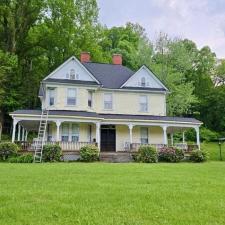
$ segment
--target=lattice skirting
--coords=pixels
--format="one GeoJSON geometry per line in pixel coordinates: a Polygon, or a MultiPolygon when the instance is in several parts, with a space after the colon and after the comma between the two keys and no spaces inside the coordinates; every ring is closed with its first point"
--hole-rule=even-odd
{"type": "Polygon", "coordinates": [[[71,152],[67,151],[69,152],[65,151],[67,152],[63,152],[63,155],[62,160],[67,161],[74,161],[79,159],[80,157],[79,152],[71,152]]]}

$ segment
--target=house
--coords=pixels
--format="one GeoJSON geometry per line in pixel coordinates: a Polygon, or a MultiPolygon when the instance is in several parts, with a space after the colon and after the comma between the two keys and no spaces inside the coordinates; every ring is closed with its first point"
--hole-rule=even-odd
{"type": "Polygon", "coordinates": [[[166,116],[166,95],[170,93],[165,86],[154,74],[151,70],[144,65],[137,71],[134,71],[122,65],[122,56],[118,54],[114,54],[112,58],[112,64],[98,63],[91,62],[89,52],[82,52],[79,60],[73,56],[66,61],[41,81],[39,95],[42,105],[42,110],[18,110],[10,114],[13,119],[13,125],[12,142],[17,141],[26,141],[28,131],[38,130],[40,118],[43,109],[49,111],[45,141],[52,143],[59,142],[64,151],[77,151],[82,146],[89,143],[97,143],[101,152],[121,152],[137,149],[139,145],[148,143],[154,145],[159,146],[168,144],[168,134],[171,137],[170,144],[173,145],[173,133],[191,128],[196,129],[196,143],[200,147],[199,130],[201,122],[193,118],[173,117],[166,116]]]}

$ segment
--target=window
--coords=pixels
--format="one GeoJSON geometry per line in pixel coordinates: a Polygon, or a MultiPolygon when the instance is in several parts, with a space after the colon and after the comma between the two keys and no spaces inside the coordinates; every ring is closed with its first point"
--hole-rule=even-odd
{"type": "Polygon", "coordinates": [[[75,80],[76,78],[75,71],[76,70],[72,69],[70,71],[70,78],[71,80],[75,80]]]}
{"type": "Polygon", "coordinates": [[[141,97],[140,95],[140,111],[143,112],[147,112],[148,110],[148,99],[146,95],[142,95],[141,97]]]}
{"type": "Polygon", "coordinates": [[[68,88],[67,91],[67,105],[76,105],[76,89],[72,88],[68,88]]]}
{"type": "Polygon", "coordinates": [[[88,91],[88,105],[91,109],[93,102],[93,92],[92,91],[88,91]]]}
{"type": "Polygon", "coordinates": [[[146,86],[146,81],[145,77],[142,77],[141,80],[141,86],[144,87],[146,86]]]}
{"type": "Polygon", "coordinates": [[[146,127],[142,127],[140,130],[141,136],[140,134],[141,138],[141,144],[148,144],[148,128],[146,127]]]}
{"type": "Polygon", "coordinates": [[[76,124],[72,124],[72,142],[78,142],[79,140],[79,126],[76,124]]]}
{"type": "Polygon", "coordinates": [[[62,124],[62,133],[61,138],[62,142],[68,142],[69,138],[69,124],[62,124]]]}
{"type": "Polygon", "coordinates": [[[104,109],[111,110],[112,108],[112,93],[105,93],[104,96],[104,109]]]}
{"type": "Polygon", "coordinates": [[[49,106],[53,106],[55,103],[55,88],[49,88],[49,106]]]}
{"type": "Polygon", "coordinates": [[[52,140],[53,142],[52,130],[52,126],[53,125],[49,124],[47,126],[47,141],[51,142],[52,140]]]}

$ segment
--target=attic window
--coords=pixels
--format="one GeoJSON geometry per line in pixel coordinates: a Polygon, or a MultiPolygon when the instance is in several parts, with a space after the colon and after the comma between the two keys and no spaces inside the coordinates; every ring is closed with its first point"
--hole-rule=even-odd
{"type": "Polygon", "coordinates": [[[141,87],[145,87],[146,85],[146,81],[145,77],[142,77],[141,80],[141,87]]]}
{"type": "Polygon", "coordinates": [[[70,71],[70,78],[71,80],[75,80],[76,78],[75,71],[76,70],[72,69],[70,71]]]}

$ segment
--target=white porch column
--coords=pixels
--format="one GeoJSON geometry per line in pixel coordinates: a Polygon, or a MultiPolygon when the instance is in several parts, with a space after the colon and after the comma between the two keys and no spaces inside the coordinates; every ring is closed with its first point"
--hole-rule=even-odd
{"type": "Polygon", "coordinates": [[[28,133],[27,129],[26,131],[25,136],[25,141],[27,141],[28,133]]]}
{"type": "Polygon", "coordinates": [[[22,125],[18,124],[18,132],[17,141],[20,141],[21,135],[21,126],[22,125]]]}
{"type": "Polygon", "coordinates": [[[133,128],[133,124],[129,124],[128,128],[129,126],[129,136],[130,144],[134,143],[133,142],[133,133],[132,135],[133,128]]]}
{"type": "Polygon", "coordinates": [[[25,129],[26,128],[22,127],[22,141],[26,140],[25,139],[25,129]]]}
{"type": "Polygon", "coordinates": [[[12,143],[16,142],[15,141],[15,140],[16,126],[18,122],[18,120],[14,118],[13,121],[13,126],[12,139],[12,143]]]}
{"type": "Polygon", "coordinates": [[[196,142],[198,146],[199,150],[200,148],[200,140],[199,127],[195,127],[196,135],[196,142]]]}
{"type": "Polygon", "coordinates": [[[167,126],[162,126],[163,130],[163,135],[164,143],[162,144],[167,145],[168,145],[167,132],[167,126]]]}
{"type": "Polygon", "coordinates": [[[96,141],[99,148],[100,150],[100,140],[101,142],[100,137],[100,126],[101,126],[100,122],[97,122],[96,125],[96,141]]]}
{"type": "Polygon", "coordinates": [[[56,141],[59,142],[60,140],[60,129],[61,121],[57,120],[56,123],[57,128],[56,141]]]}
{"type": "Polygon", "coordinates": [[[174,144],[173,133],[170,134],[171,138],[171,146],[175,145],[174,144]]]}
{"type": "Polygon", "coordinates": [[[182,141],[184,145],[185,142],[185,131],[183,131],[182,134],[182,141]]]}

